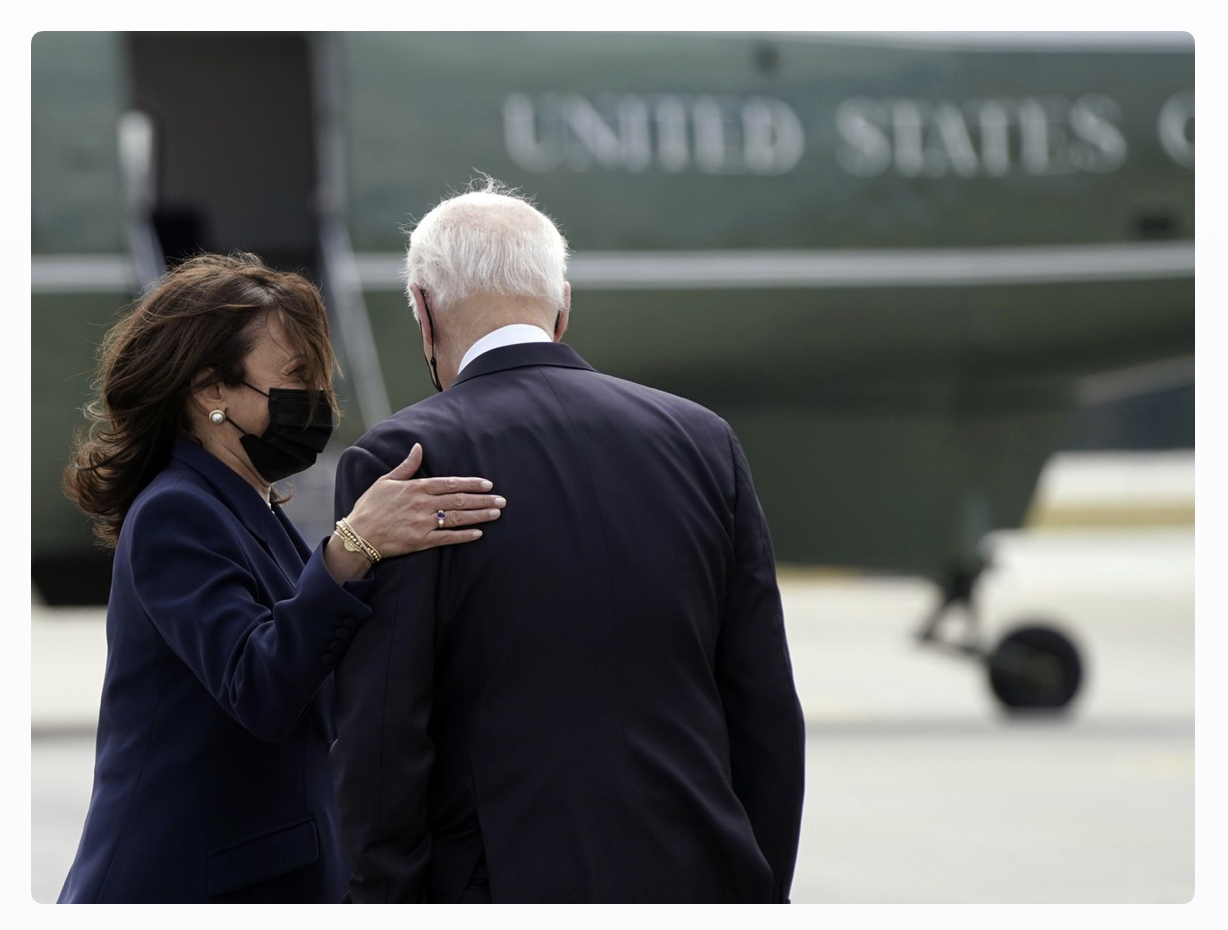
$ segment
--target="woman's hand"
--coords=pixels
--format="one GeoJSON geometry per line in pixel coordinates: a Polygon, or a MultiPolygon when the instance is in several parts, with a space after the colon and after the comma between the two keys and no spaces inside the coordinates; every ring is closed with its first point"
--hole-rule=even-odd
{"type": "MultiPolygon", "coordinates": [[[[493,487],[489,480],[471,477],[441,477],[412,479],[423,459],[422,445],[416,443],[404,461],[379,479],[361,496],[345,519],[353,531],[373,546],[384,559],[434,547],[474,541],[483,535],[480,529],[457,529],[497,519],[506,503],[505,498],[485,493],[493,487]],[[443,511],[444,525],[440,527],[437,514],[443,511]]],[[[338,582],[357,579],[367,574],[371,564],[362,553],[347,551],[338,538],[332,538],[326,550],[325,559],[330,572],[338,582]]]]}
{"type": "Polygon", "coordinates": [[[497,519],[506,502],[503,498],[482,492],[490,491],[492,483],[484,478],[441,477],[412,479],[423,459],[422,445],[416,443],[407,458],[398,466],[375,482],[358,500],[346,520],[355,532],[366,539],[385,558],[434,547],[473,541],[483,535],[480,529],[455,529],[497,519]],[[444,512],[444,527],[440,529],[437,513],[444,512]]]}

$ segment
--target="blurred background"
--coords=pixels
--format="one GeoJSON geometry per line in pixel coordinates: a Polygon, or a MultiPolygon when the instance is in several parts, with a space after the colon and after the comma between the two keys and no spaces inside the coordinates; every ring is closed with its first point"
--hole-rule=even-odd
{"type": "Polygon", "coordinates": [[[32,39],[32,896],[53,901],[74,852],[89,794],[110,562],[58,487],[103,332],[166,264],[199,250],[245,249],[321,284],[342,363],[344,419],[328,454],[297,485],[290,513],[309,538],[329,532],[335,457],[377,419],[432,392],[399,278],[407,225],[482,171],[520,188],[557,220],[572,248],[573,317],[567,340],[599,370],[694,398],[727,418],[744,443],[775,542],[797,685],[808,720],[808,789],[794,901],[1185,902],[1194,894],[1194,48],[1186,33],[905,34],[441,33],[39,33],[32,39]]]}

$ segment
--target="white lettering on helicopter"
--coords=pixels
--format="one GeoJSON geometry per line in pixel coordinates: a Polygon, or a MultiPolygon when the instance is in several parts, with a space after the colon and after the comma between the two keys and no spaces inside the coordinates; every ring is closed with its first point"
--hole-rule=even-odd
{"type": "Polygon", "coordinates": [[[1193,89],[1179,92],[1171,96],[1162,107],[1157,120],[1157,130],[1161,145],[1173,161],[1184,167],[1194,168],[1194,93],[1193,89]]]}
{"type": "MultiPolygon", "coordinates": [[[[596,170],[643,172],[654,168],[673,173],[783,175],[799,164],[807,144],[802,123],[789,105],[773,97],[608,94],[591,100],[576,93],[546,93],[534,97],[514,92],[503,100],[504,143],[513,162],[525,171],[546,172],[562,168],[580,172],[596,170]]],[[[1014,173],[1033,177],[1112,172],[1124,165],[1129,147],[1120,125],[1123,109],[1111,96],[1090,93],[1073,99],[1055,96],[984,99],[960,102],[897,98],[849,98],[835,110],[836,160],[849,173],[869,178],[889,172],[905,177],[1001,177],[1014,173]]],[[[1173,93],[1162,106],[1155,125],[1160,146],[1176,165],[1194,168],[1194,91],[1173,93]]]]}
{"type": "Polygon", "coordinates": [[[512,161],[525,171],[546,172],[562,167],[580,172],[598,169],[641,172],[654,167],[673,174],[691,169],[706,174],[782,175],[793,169],[804,152],[804,134],[800,120],[789,106],[776,98],[629,94],[605,96],[592,101],[578,94],[547,93],[534,97],[518,93],[507,95],[503,107],[505,144],[512,161]]]}
{"type": "Polygon", "coordinates": [[[1127,154],[1126,138],[1116,124],[1121,117],[1120,106],[1110,97],[1091,93],[1071,101],[1058,97],[1027,97],[1016,100],[994,99],[959,104],[908,99],[873,100],[857,98],[844,101],[836,112],[836,124],[841,143],[836,154],[841,165],[851,173],[869,177],[891,170],[904,177],[983,176],[999,177],[1015,172],[1036,176],[1070,174],[1080,172],[1109,173],[1123,165],[1127,154]]]}

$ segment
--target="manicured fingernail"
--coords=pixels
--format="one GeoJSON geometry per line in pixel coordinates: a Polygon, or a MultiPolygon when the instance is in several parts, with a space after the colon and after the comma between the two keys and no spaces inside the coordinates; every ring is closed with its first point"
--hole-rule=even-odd
{"type": "Polygon", "coordinates": [[[478,538],[483,535],[481,530],[473,530],[470,534],[472,538],[478,538]]]}
{"type": "Polygon", "coordinates": [[[494,497],[494,503],[496,507],[503,508],[506,504],[506,499],[499,496],[494,497]]]}
{"type": "Polygon", "coordinates": [[[481,490],[490,490],[493,486],[492,482],[488,480],[483,480],[480,486],[481,490]]]}
{"type": "Polygon", "coordinates": [[[498,518],[501,514],[501,510],[492,510],[488,512],[488,516],[493,519],[498,518]]]}

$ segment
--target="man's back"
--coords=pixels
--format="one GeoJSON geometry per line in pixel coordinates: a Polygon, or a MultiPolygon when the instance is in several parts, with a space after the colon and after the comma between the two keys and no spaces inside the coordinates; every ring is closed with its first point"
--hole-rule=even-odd
{"type": "Polygon", "coordinates": [[[767,532],[736,440],[721,419],[690,402],[594,372],[565,345],[537,344],[498,348],[475,360],[446,392],[396,414],[344,455],[338,475],[338,507],[344,509],[419,440],[426,451],[424,474],[471,473],[489,477],[510,503],[478,544],[435,549],[379,567],[369,618],[337,672],[340,739],[334,751],[343,831],[358,870],[351,887],[355,900],[452,900],[484,894],[484,871],[493,901],[768,901],[786,896],[796,851],[802,792],[803,725],[792,681],[767,532]]]}

